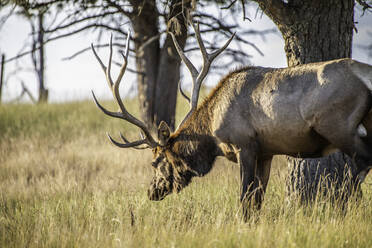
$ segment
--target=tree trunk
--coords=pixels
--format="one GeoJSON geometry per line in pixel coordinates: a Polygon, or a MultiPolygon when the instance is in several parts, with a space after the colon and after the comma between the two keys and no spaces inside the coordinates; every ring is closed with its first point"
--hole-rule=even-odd
{"type": "Polygon", "coordinates": [[[43,13],[39,13],[38,18],[38,32],[37,43],[39,44],[39,48],[38,50],[39,54],[38,58],[38,62],[36,62],[35,69],[36,69],[39,85],[39,94],[38,103],[46,103],[48,99],[48,91],[45,86],[45,66],[44,61],[45,63],[44,50],[44,39],[43,18],[43,13]]]}
{"type": "Polygon", "coordinates": [[[146,44],[146,41],[151,38],[160,35],[158,29],[158,18],[159,18],[155,0],[150,0],[146,1],[133,1],[133,8],[137,11],[131,19],[134,31],[134,38],[136,54],[136,68],[139,73],[137,76],[137,82],[140,107],[143,121],[151,128],[154,121],[154,110],[155,94],[157,74],[157,66],[159,62],[160,50],[160,44],[159,39],[155,39],[151,42],[146,44]]]}
{"type": "Polygon", "coordinates": [[[279,29],[282,34],[285,41],[285,46],[284,48],[286,53],[288,66],[293,66],[307,63],[323,61],[347,57],[351,57],[351,52],[354,22],[354,0],[289,0],[287,4],[278,0],[261,1],[260,6],[267,15],[272,19],[279,29]],[[267,4],[271,1],[271,5],[267,4]]]}
{"type": "MultiPolygon", "coordinates": [[[[154,129],[162,120],[168,123],[171,128],[174,128],[175,112],[177,96],[177,87],[180,76],[180,59],[173,45],[171,37],[167,35],[162,48],[160,48],[160,43],[158,38],[154,39],[150,42],[147,42],[149,39],[160,36],[158,24],[159,15],[156,6],[156,1],[152,0],[146,1],[133,1],[133,5],[138,11],[131,20],[133,25],[136,55],[136,67],[139,72],[137,79],[140,105],[142,112],[142,118],[149,128],[154,129]]],[[[179,44],[183,48],[187,38],[187,27],[183,18],[182,11],[182,0],[173,0],[170,4],[170,13],[167,19],[177,16],[177,19],[180,25],[180,35],[178,35],[179,44]]]]}
{"type": "Polygon", "coordinates": [[[287,158],[289,174],[286,181],[287,185],[287,192],[289,197],[299,198],[300,202],[307,204],[317,200],[317,198],[323,198],[328,199],[342,203],[346,203],[353,193],[357,193],[358,196],[362,196],[362,192],[360,186],[361,181],[353,176],[358,170],[351,158],[340,152],[321,158],[311,159],[294,158],[290,157],[287,158]],[[347,167],[343,161],[347,161],[347,167]]]}
{"type": "MultiPolygon", "coordinates": [[[[257,1],[264,12],[272,19],[279,29],[282,34],[285,41],[285,45],[284,49],[286,53],[288,66],[293,66],[307,63],[323,61],[347,57],[351,57],[351,52],[354,22],[354,0],[290,0],[285,3],[280,0],[267,0],[263,1],[257,1]]],[[[297,171],[313,170],[309,174],[316,174],[318,165],[327,169],[327,172],[331,174],[335,172],[331,167],[342,164],[352,174],[352,178],[356,179],[353,161],[345,155],[341,155],[340,152],[331,154],[329,158],[322,158],[313,160],[309,159],[304,160],[300,159],[289,161],[291,169],[292,180],[299,180],[297,171]],[[306,166],[299,167],[295,165],[301,164],[306,166]]],[[[314,185],[315,177],[307,177],[302,179],[304,184],[314,185]]],[[[339,177],[336,175],[331,175],[332,177],[342,181],[344,177],[339,177]]],[[[306,194],[312,194],[310,191],[306,194]]]]}
{"type": "Polygon", "coordinates": [[[1,61],[0,76],[0,105],[2,101],[2,90],[4,82],[3,79],[4,81],[4,68],[5,60],[5,56],[3,53],[1,56],[1,61]]]}
{"type": "MultiPolygon", "coordinates": [[[[161,121],[165,121],[172,130],[174,130],[175,124],[175,117],[177,97],[178,84],[180,80],[180,70],[181,60],[174,46],[173,41],[170,35],[167,35],[161,53],[160,62],[158,68],[158,74],[156,92],[156,96],[154,118],[155,125],[158,126],[161,121]]],[[[175,16],[179,30],[173,30],[172,26],[170,31],[176,33],[177,40],[181,48],[183,49],[185,45],[187,37],[187,25],[183,15],[182,14],[182,1],[174,0],[171,3],[170,13],[168,17],[168,21],[175,16]]]]}

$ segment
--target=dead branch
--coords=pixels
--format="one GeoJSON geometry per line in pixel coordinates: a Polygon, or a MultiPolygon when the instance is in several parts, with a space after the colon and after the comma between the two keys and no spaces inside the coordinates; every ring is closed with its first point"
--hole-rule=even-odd
{"type": "Polygon", "coordinates": [[[35,98],[30,91],[25,85],[23,81],[21,81],[22,91],[20,95],[14,99],[10,101],[10,103],[19,102],[25,94],[26,95],[31,99],[32,103],[36,104],[37,102],[35,98]]]}

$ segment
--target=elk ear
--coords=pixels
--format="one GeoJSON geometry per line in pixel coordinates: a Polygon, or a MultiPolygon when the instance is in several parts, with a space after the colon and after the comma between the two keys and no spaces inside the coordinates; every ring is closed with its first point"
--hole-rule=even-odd
{"type": "Polygon", "coordinates": [[[166,122],[162,121],[160,122],[158,129],[158,138],[161,145],[166,145],[167,141],[169,140],[170,134],[170,129],[166,122]]]}

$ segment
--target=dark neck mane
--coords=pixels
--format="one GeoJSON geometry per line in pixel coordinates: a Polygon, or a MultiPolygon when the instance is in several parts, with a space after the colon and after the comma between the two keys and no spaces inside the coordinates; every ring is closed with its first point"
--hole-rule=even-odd
{"type": "Polygon", "coordinates": [[[200,106],[184,124],[180,127],[176,133],[174,133],[170,139],[171,145],[175,153],[179,154],[184,161],[198,176],[202,176],[208,173],[211,169],[218,153],[218,149],[215,138],[211,132],[210,125],[211,121],[211,117],[208,113],[208,108],[200,106]]]}
{"type": "Polygon", "coordinates": [[[217,113],[214,108],[219,105],[219,101],[224,98],[226,91],[230,90],[231,85],[228,85],[228,81],[233,79],[236,75],[253,67],[242,67],[230,73],[221,80],[215,88],[192,115],[182,125],[172,136],[170,141],[175,152],[181,155],[189,167],[198,172],[199,175],[203,175],[209,172],[212,167],[216,157],[222,153],[217,144],[217,141],[213,134],[213,130],[211,129],[212,123],[215,117],[213,113],[217,113]]]}

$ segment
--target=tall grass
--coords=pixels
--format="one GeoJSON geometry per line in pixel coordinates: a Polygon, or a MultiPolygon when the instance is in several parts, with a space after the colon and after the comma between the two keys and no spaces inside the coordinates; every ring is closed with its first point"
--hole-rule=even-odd
{"type": "MultiPolygon", "coordinates": [[[[287,199],[285,189],[286,166],[279,158],[275,161],[262,210],[245,223],[241,221],[239,198],[239,166],[220,158],[212,172],[203,178],[196,178],[193,183],[177,195],[172,195],[160,202],[152,202],[147,199],[147,186],[152,176],[152,169],[149,165],[152,156],[151,152],[117,148],[110,145],[105,135],[106,130],[115,135],[120,129],[133,139],[137,137],[137,130],[123,121],[110,119],[98,111],[92,102],[73,103],[36,106],[28,105],[7,105],[0,107],[0,247],[372,247],[372,180],[370,175],[363,186],[364,197],[359,203],[351,202],[345,211],[326,201],[318,201],[311,207],[302,206],[287,199]]],[[[135,105],[130,103],[131,112],[137,112],[135,105]]],[[[105,105],[114,108],[112,103],[106,101],[105,105]]]]}

